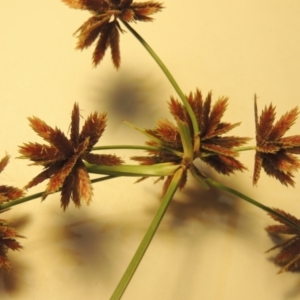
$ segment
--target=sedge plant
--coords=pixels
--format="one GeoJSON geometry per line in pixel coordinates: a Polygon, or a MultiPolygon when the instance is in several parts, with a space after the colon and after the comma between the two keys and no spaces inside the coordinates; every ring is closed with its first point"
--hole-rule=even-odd
{"type": "MultiPolygon", "coordinates": [[[[42,166],[41,171],[22,188],[2,185],[0,189],[0,211],[5,219],[5,212],[16,205],[24,205],[35,198],[45,200],[51,193],[60,193],[60,206],[66,211],[71,202],[78,207],[84,204],[89,204],[93,196],[93,184],[119,177],[135,177],[140,181],[152,176],[164,181],[160,206],[118,285],[110,299],[120,299],[125,291],[148,248],[177,190],[184,188],[190,177],[194,177],[202,189],[217,189],[231,194],[268,213],[279,224],[266,227],[268,233],[290,236],[269,250],[281,249],[273,261],[280,266],[280,272],[300,270],[300,220],[280,208],[271,208],[233,188],[222,183],[207,175],[196,162],[201,161],[217,172],[227,176],[247,170],[239,158],[240,151],[254,151],[253,185],[257,185],[262,171],[285,186],[294,186],[294,174],[300,167],[300,161],[297,156],[300,152],[300,135],[285,135],[297,120],[299,112],[297,107],[290,110],[276,120],[276,107],[271,104],[260,111],[256,95],[253,102],[255,125],[255,143],[248,145],[250,138],[230,135],[230,131],[241,124],[222,120],[230,100],[225,96],[214,100],[211,92],[204,96],[198,88],[191,92],[184,93],[168,69],[151,47],[131,26],[132,22],[148,22],[153,20],[152,15],[163,10],[163,4],[155,1],[137,2],[130,0],[61,0],[70,7],[89,11],[92,15],[76,32],[78,40],[76,48],[82,50],[95,44],[92,60],[94,66],[99,66],[108,48],[110,48],[113,65],[117,69],[121,66],[120,39],[125,30],[131,33],[150,55],[173,87],[175,95],[170,98],[168,105],[173,120],[159,120],[154,128],[140,128],[128,122],[126,124],[147,138],[145,145],[97,145],[106,127],[107,115],[103,112],[92,112],[80,127],[80,103],[74,103],[71,114],[71,125],[68,135],[56,127],[52,127],[38,117],[29,117],[29,125],[43,139],[45,143],[27,142],[19,146],[19,158],[29,160],[31,164],[42,166]],[[116,150],[129,149],[143,151],[141,155],[131,156],[132,164],[125,163],[120,156],[113,154],[101,154],[103,150],[112,152],[116,150]],[[30,189],[44,181],[47,181],[46,189],[40,193],[28,195],[30,189]],[[100,178],[90,179],[90,174],[98,174],[100,178]]],[[[0,268],[10,270],[9,250],[22,250],[20,241],[21,235],[2,218],[0,224],[0,268]]],[[[5,155],[0,164],[0,172],[8,165],[9,156],[5,155]]]]}

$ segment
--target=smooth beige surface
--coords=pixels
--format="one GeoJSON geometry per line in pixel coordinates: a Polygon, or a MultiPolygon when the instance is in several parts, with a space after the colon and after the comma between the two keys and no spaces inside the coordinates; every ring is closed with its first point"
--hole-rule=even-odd
{"type": "MultiPolygon", "coordinates": [[[[88,12],[70,9],[58,0],[0,0],[0,98],[1,104],[0,133],[0,154],[7,152],[12,156],[11,162],[0,176],[1,184],[23,186],[41,170],[37,167],[27,167],[27,162],[14,159],[18,154],[18,146],[25,142],[42,142],[28,125],[27,116],[38,116],[51,125],[68,131],[73,103],[78,101],[83,118],[95,110],[108,112],[108,126],[99,144],[142,143],[145,138],[122,123],[124,119],[142,127],[153,127],[157,119],[168,117],[166,102],[174,91],[150,57],[130,33],[121,35],[122,62],[120,71],[114,71],[108,52],[100,66],[94,69],[91,64],[91,49],[82,52],[74,50],[76,39],[72,34],[90,16],[88,12]]],[[[253,95],[257,93],[260,109],[271,102],[277,106],[277,117],[299,104],[300,94],[300,1],[242,1],[173,1],[167,0],[164,11],[156,15],[153,23],[132,25],[157,52],[173,74],[186,94],[200,88],[205,94],[212,89],[215,100],[224,95],[231,97],[224,121],[243,122],[232,134],[254,137],[253,95]]],[[[300,297],[300,274],[276,274],[278,270],[271,261],[272,254],[263,253],[274,244],[263,229],[273,221],[262,211],[228,195],[215,191],[203,192],[192,179],[187,187],[176,195],[151,245],[124,296],[126,300],[151,300],[296,299],[300,297]]],[[[158,207],[161,183],[154,185],[152,178],[137,185],[132,178],[121,178],[95,185],[93,201],[89,207],[84,205],[78,210],[72,204],[65,213],[60,209],[59,195],[51,195],[41,204],[39,199],[14,208],[0,217],[17,221],[19,233],[27,237],[22,242],[25,249],[17,253],[9,253],[13,268],[9,274],[0,274],[0,299],[108,299],[130,260],[158,207]]],[[[239,190],[272,207],[279,207],[300,217],[299,175],[295,178],[296,188],[288,188],[262,174],[257,188],[252,188],[253,153],[245,153],[240,156],[250,170],[229,178],[213,174],[214,178],[239,190]]],[[[299,134],[299,122],[291,129],[290,134],[299,134]]],[[[121,152],[121,156],[127,160],[133,152],[121,152]]],[[[28,193],[42,191],[44,185],[40,185],[28,193]]]]}

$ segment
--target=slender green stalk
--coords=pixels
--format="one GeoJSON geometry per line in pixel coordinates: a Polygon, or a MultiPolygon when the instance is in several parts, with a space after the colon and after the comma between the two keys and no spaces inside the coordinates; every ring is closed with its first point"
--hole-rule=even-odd
{"type": "MultiPolygon", "coordinates": [[[[245,151],[256,150],[256,146],[245,146],[243,147],[239,147],[233,148],[231,149],[237,152],[241,152],[245,151]]],[[[209,153],[201,152],[200,155],[200,157],[206,157],[218,155],[220,154],[213,152],[209,153]]]]}
{"type": "Polygon", "coordinates": [[[146,146],[140,145],[142,146],[134,145],[120,145],[100,146],[94,147],[93,146],[92,151],[103,150],[114,150],[122,149],[122,150],[126,149],[131,150],[136,150],[155,151],[164,152],[168,153],[172,153],[175,155],[179,157],[182,157],[183,155],[184,154],[171,148],[166,147],[165,148],[163,144],[162,145],[161,147],[150,146],[146,146]]]}
{"type": "Polygon", "coordinates": [[[92,151],[101,150],[116,150],[120,149],[125,150],[125,149],[134,150],[139,150],[156,151],[160,151],[163,149],[156,147],[152,146],[136,145],[108,145],[106,146],[97,146],[92,148],[92,151]]]}
{"type": "Polygon", "coordinates": [[[206,179],[196,167],[194,164],[192,164],[189,166],[189,170],[194,178],[196,179],[203,189],[209,189],[209,185],[206,183],[206,179]]]}
{"type": "Polygon", "coordinates": [[[129,176],[133,177],[150,176],[166,176],[173,175],[176,170],[181,166],[171,163],[162,163],[151,165],[122,165],[114,166],[98,165],[90,164],[85,162],[85,165],[89,173],[101,174],[104,175],[104,174],[114,176],[129,176]]]}
{"type": "Polygon", "coordinates": [[[233,148],[233,150],[239,152],[252,150],[256,150],[256,146],[246,146],[242,147],[239,147],[233,148]]]}
{"type": "Polygon", "coordinates": [[[113,176],[109,175],[107,176],[101,177],[93,179],[91,179],[91,183],[95,183],[108,180],[113,179],[118,177],[120,176],[113,176]]]}
{"type": "Polygon", "coordinates": [[[148,132],[146,129],[140,128],[126,121],[124,121],[124,123],[148,137],[148,138],[156,143],[156,144],[161,146],[161,150],[162,149],[165,151],[170,152],[179,157],[182,157],[183,155],[184,154],[180,152],[175,150],[170,147],[169,147],[163,143],[160,139],[149,133],[148,132]]]}
{"type": "Polygon", "coordinates": [[[268,213],[273,215],[281,219],[286,223],[298,230],[300,230],[300,226],[296,223],[282,215],[276,211],[247,196],[236,190],[217,182],[210,178],[206,178],[205,180],[211,185],[216,187],[217,188],[228,192],[236,196],[261,209],[267,212],[268,213]]]}
{"type": "Polygon", "coordinates": [[[183,172],[183,168],[179,168],[176,172],[173,177],[169,187],[158,210],[149,227],[143,239],[133,257],[131,261],[119,283],[110,299],[115,300],[121,299],[122,296],[141,261],[155,233],[169,205],[169,204],[173,197],[179,185],[180,180],[183,172]]]}
{"type": "MultiPolygon", "coordinates": [[[[110,179],[121,176],[132,176],[136,177],[145,176],[169,176],[174,174],[176,170],[181,167],[179,165],[175,165],[171,163],[163,163],[149,166],[135,165],[108,166],[104,166],[94,165],[86,163],[86,166],[89,173],[101,174],[102,175],[108,175],[102,177],[90,180],[94,183],[110,179]]],[[[0,210],[6,209],[22,203],[42,197],[43,191],[29,196],[24,197],[4,203],[0,205],[0,210]]],[[[60,190],[56,191],[59,192],[60,190]]]]}
{"type": "Polygon", "coordinates": [[[195,137],[195,146],[199,148],[195,149],[197,152],[200,147],[200,140],[199,136],[200,132],[196,117],[186,97],[182,91],[174,78],[168,69],[162,61],[150,46],[127,22],[122,21],[122,22],[126,27],[138,40],[144,47],[155,61],[161,69],[166,76],[169,81],[174,88],[180,98],[184,104],[191,119],[195,137]]]}
{"type": "Polygon", "coordinates": [[[5,203],[0,205],[0,210],[3,210],[19,204],[35,199],[42,197],[43,193],[44,192],[40,192],[29,196],[24,197],[14,200],[5,203]]]}
{"type": "Polygon", "coordinates": [[[188,161],[186,162],[192,162],[193,158],[193,149],[191,135],[188,124],[178,119],[177,118],[177,123],[183,147],[184,153],[184,159],[188,161]]]}
{"type": "MultiPolygon", "coordinates": [[[[40,198],[43,196],[44,192],[40,192],[29,196],[24,197],[14,200],[4,203],[0,205],[0,211],[15,206],[19,204],[24,203],[28,201],[40,198]]],[[[94,183],[107,180],[110,179],[118,177],[116,176],[104,176],[106,177],[95,178],[97,179],[92,179],[91,182],[94,183]]],[[[59,192],[60,190],[56,191],[59,192]]]]}

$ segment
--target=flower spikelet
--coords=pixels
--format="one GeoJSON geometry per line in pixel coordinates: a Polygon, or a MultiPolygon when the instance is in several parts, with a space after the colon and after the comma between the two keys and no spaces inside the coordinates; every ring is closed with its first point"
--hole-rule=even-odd
{"type": "MultiPolygon", "coordinates": [[[[23,190],[12,186],[4,185],[0,185],[0,204],[11,201],[12,200],[17,199],[23,196],[24,195],[24,191],[23,190]]],[[[9,161],[9,155],[5,155],[0,161],[0,173],[2,172],[7,165],[9,161]]]]}
{"type": "MultiPolygon", "coordinates": [[[[0,269],[4,269],[9,270],[11,267],[10,261],[7,256],[8,249],[9,250],[19,250],[23,248],[17,240],[16,242],[16,238],[19,238],[23,236],[18,235],[15,229],[8,224],[6,220],[0,219],[0,269]]],[[[3,211],[0,212],[4,212],[4,209],[3,211]]]]}
{"type": "Polygon", "coordinates": [[[153,1],[149,1],[138,3],[134,3],[133,0],[61,0],[66,4],[72,8],[91,11],[92,15],[78,30],[78,39],[77,48],[82,50],[88,47],[96,41],[96,47],[93,54],[93,62],[95,66],[99,64],[103,57],[108,47],[110,46],[113,63],[116,68],[119,68],[120,64],[120,59],[119,38],[120,32],[123,32],[118,21],[119,20],[126,22],[147,21],[153,21],[151,15],[159,11],[163,8],[162,4],[153,1]]]}
{"type": "MultiPolygon", "coordinates": [[[[198,89],[195,93],[191,93],[186,97],[196,117],[200,131],[200,144],[199,155],[200,159],[214,168],[217,172],[228,175],[236,171],[242,171],[246,169],[243,164],[236,159],[237,153],[234,149],[234,147],[238,147],[246,143],[250,139],[245,137],[227,136],[222,136],[226,133],[240,124],[241,123],[234,123],[234,124],[223,122],[221,120],[226,110],[228,102],[228,98],[224,97],[219,98],[213,106],[212,103],[212,93],[208,93],[207,98],[203,99],[201,92],[198,89]]],[[[177,100],[172,97],[169,106],[173,116],[189,124],[190,131],[194,137],[194,135],[192,123],[185,106],[177,100]]]]}
{"type": "MultiPolygon", "coordinates": [[[[16,231],[13,227],[9,226],[7,221],[0,219],[0,269],[4,269],[9,270],[11,266],[10,267],[10,262],[7,256],[7,252],[10,248],[10,250],[19,250],[23,247],[14,239],[23,236],[18,235],[16,231]]],[[[0,205],[7,202],[20,198],[24,195],[24,191],[18,188],[12,186],[2,185],[0,187],[0,205]]],[[[0,174],[7,165],[9,161],[9,155],[5,155],[0,161],[0,174]]],[[[7,210],[1,210],[0,208],[0,214],[7,210]]]]}
{"type": "Polygon", "coordinates": [[[104,154],[102,155],[90,153],[93,147],[98,141],[104,131],[106,124],[106,114],[93,113],[88,117],[83,126],[81,131],[79,131],[79,106],[75,103],[72,112],[70,134],[69,140],[62,131],[57,128],[54,129],[38,118],[35,117],[29,118],[30,124],[34,131],[50,144],[49,145],[34,143],[26,143],[20,147],[21,158],[26,158],[31,160],[34,164],[43,166],[44,170],[31,180],[24,188],[28,189],[42,182],[47,179],[49,179],[47,186],[42,199],[45,199],[48,195],[61,189],[61,205],[65,210],[71,199],[79,207],[82,200],[88,204],[91,200],[92,196],[92,188],[90,178],[83,161],[100,165],[120,165],[123,161],[115,155],[104,154]]]}
{"type": "Polygon", "coordinates": [[[279,209],[273,209],[278,213],[283,216],[294,224],[294,227],[288,222],[278,217],[273,214],[269,214],[274,220],[280,223],[280,225],[272,225],[267,227],[266,230],[269,233],[279,235],[286,235],[291,237],[280,244],[277,245],[268,250],[267,252],[280,248],[280,252],[275,256],[274,261],[276,264],[282,267],[279,273],[286,271],[300,271],[300,220],[290,214],[283,211],[279,209]]]}
{"type": "MultiPolygon", "coordinates": [[[[240,123],[231,124],[220,121],[227,107],[227,98],[220,98],[212,107],[211,102],[212,95],[209,93],[204,101],[201,93],[197,89],[196,93],[190,93],[187,99],[195,115],[200,131],[200,143],[199,156],[194,155],[193,159],[199,158],[221,173],[227,175],[236,171],[242,171],[246,168],[236,159],[237,153],[233,147],[238,147],[246,143],[249,139],[244,137],[222,136],[240,123]]],[[[183,160],[183,146],[178,127],[168,120],[158,121],[157,128],[144,130],[151,137],[150,141],[146,141],[147,145],[157,147],[157,150],[148,150],[149,156],[136,156],[132,158],[142,164],[150,164],[168,162],[172,162],[179,165],[184,164],[186,169],[182,177],[179,187],[184,187],[187,179],[187,172],[188,167],[183,160]]],[[[170,111],[174,118],[188,125],[191,136],[191,143],[194,144],[194,133],[191,119],[185,106],[177,100],[172,97],[169,105],[170,111]]],[[[165,183],[164,192],[171,181],[170,176],[165,183]]]]}
{"type": "Polygon", "coordinates": [[[260,176],[261,167],[270,176],[275,178],[288,187],[288,185],[294,186],[293,173],[299,169],[300,165],[300,161],[294,154],[300,154],[300,135],[295,135],[287,137],[283,137],[295,122],[299,113],[297,107],[296,107],[285,114],[275,123],[275,107],[271,104],[262,111],[260,117],[258,117],[256,98],[255,99],[255,114],[256,136],[256,149],[253,182],[254,186],[257,183],[260,176]]]}

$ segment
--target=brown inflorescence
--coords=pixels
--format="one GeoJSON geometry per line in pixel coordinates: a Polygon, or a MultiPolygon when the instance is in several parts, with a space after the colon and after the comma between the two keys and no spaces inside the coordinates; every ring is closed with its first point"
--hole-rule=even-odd
{"type": "MultiPolygon", "coordinates": [[[[10,250],[19,250],[23,247],[14,239],[23,236],[18,235],[16,231],[13,227],[9,226],[7,221],[0,219],[0,269],[3,268],[7,270],[11,268],[10,262],[7,256],[7,252],[10,248],[10,250]]],[[[2,204],[19,198],[24,195],[24,191],[20,189],[12,186],[2,185],[0,187],[0,204],[2,204]]],[[[7,165],[9,161],[9,156],[5,155],[0,161],[0,174],[7,165]]],[[[0,213],[2,213],[6,210],[0,210],[0,213]]]]}
{"type": "Polygon", "coordinates": [[[120,64],[120,57],[119,40],[120,32],[123,32],[118,21],[118,19],[125,22],[146,21],[153,21],[151,15],[159,11],[163,8],[162,4],[153,1],[149,1],[138,3],[133,2],[133,0],[61,0],[72,8],[87,10],[93,14],[79,29],[77,49],[84,49],[90,46],[97,38],[96,47],[93,54],[93,62],[95,66],[99,64],[103,57],[108,47],[110,46],[113,63],[116,68],[119,68],[120,64]]]}
{"type": "Polygon", "coordinates": [[[24,188],[28,189],[42,182],[47,179],[50,179],[43,196],[43,200],[51,193],[53,193],[61,189],[61,205],[65,210],[72,198],[76,206],[80,206],[82,199],[88,204],[92,197],[92,188],[90,178],[85,166],[83,160],[92,164],[113,166],[122,164],[122,160],[115,155],[105,154],[100,155],[91,153],[92,147],[97,143],[105,128],[106,124],[106,113],[100,114],[96,112],[90,115],[85,122],[80,133],[79,131],[79,106],[75,103],[73,108],[72,115],[70,138],[68,139],[62,131],[57,128],[54,129],[38,118],[34,117],[29,118],[30,124],[34,131],[50,144],[49,145],[34,143],[27,143],[20,147],[21,158],[27,158],[34,162],[35,165],[40,165],[44,166],[44,170],[29,182],[24,188]]]}
{"type": "MultiPolygon", "coordinates": [[[[204,100],[201,93],[198,89],[195,93],[191,93],[186,97],[195,115],[200,131],[200,148],[197,155],[194,159],[199,158],[220,173],[228,175],[237,171],[242,171],[246,169],[244,165],[236,158],[238,154],[233,147],[238,147],[246,143],[250,139],[245,137],[227,136],[222,136],[241,123],[232,124],[220,121],[227,107],[227,103],[228,99],[224,97],[218,99],[216,103],[212,106],[211,102],[212,98],[212,94],[210,92],[204,100]]],[[[160,149],[148,151],[149,156],[135,156],[133,159],[143,164],[149,164],[165,162],[173,162],[179,165],[183,157],[173,154],[177,152],[183,152],[183,147],[178,127],[168,120],[159,121],[156,128],[145,130],[149,134],[160,141],[150,140],[145,143],[151,146],[155,146],[160,149]],[[175,150],[173,152],[167,150],[169,149],[175,150]]],[[[191,119],[185,106],[177,100],[172,97],[169,105],[170,111],[174,118],[188,125],[191,136],[191,143],[194,143],[194,133],[191,119]]],[[[186,175],[182,177],[180,187],[184,186],[187,178],[186,175]]],[[[166,186],[170,180],[169,177],[164,187],[165,192],[166,186]]]]}
{"type": "Polygon", "coordinates": [[[297,226],[291,226],[291,224],[287,222],[275,215],[270,213],[270,215],[274,220],[279,222],[281,225],[272,225],[267,227],[266,230],[267,232],[272,234],[290,236],[290,238],[266,251],[268,252],[280,248],[280,252],[275,256],[274,261],[276,264],[282,267],[279,272],[280,273],[284,271],[299,271],[300,269],[300,220],[290,214],[283,211],[279,209],[273,209],[278,213],[295,224],[297,226]]]}
{"type": "Polygon", "coordinates": [[[256,135],[256,147],[255,162],[253,180],[254,186],[258,181],[262,167],[267,174],[275,178],[288,187],[288,185],[294,186],[293,173],[300,168],[300,161],[294,154],[300,154],[300,135],[295,135],[286,137],[282,137],[291,127],[295,122],[299,113],[297,107],[286,113],[275,123],[275,107],[271,104],[262,111],[260,117],[258,117],[256,99],[255,100],[255,113],[256,135]]]}

